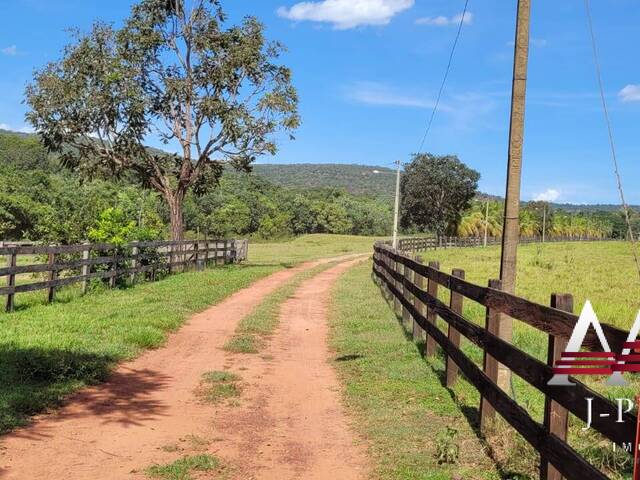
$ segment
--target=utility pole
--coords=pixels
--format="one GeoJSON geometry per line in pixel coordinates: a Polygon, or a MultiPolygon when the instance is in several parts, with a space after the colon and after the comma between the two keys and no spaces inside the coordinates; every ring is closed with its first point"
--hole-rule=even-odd
{"type": "Polygon", "coordinates": [[[489,207],[489,200],[487,200],[486,205],[485,220],[484,239],[484,247],[487,247],[488,233],[488,227],[489,207]]]}
{"type": "MultiPolygon", "coordinates": [[[[503,290],[509,293],[514,293],[515,288],[517,261],[517,249],[519,241],[519,219],[521,175],[525,111],[526,87],[529,45],[530,8],[531,0],[518,0],[515,42],[509,141],[507,181],[506,189],[502,244],[500,278],[503,290]]],[[[501,313],[498,323],[498,336],[509,343],[512,339],[512,319],[501,313]]],[[[500,365],[498,377],[498,383],[500,387],[508,391],[511,381],[511,373],[504,365],[500,365]]]]}
{"type": "Polygon", "coordinates": [[[544,204],[543,207],[543,222],[542,239],[542,243],[545,243],[546,237],[546,204],[544,204]]]}
{"type": "Polygon", "coordinates": [[[397,249],[398,238],[399,205],[400,207],[400,173],[401,161],[396,161],[397,168],[395,197],[394,214],[393,237],[393,241],[392,245],[394,250],[397,249]]]}

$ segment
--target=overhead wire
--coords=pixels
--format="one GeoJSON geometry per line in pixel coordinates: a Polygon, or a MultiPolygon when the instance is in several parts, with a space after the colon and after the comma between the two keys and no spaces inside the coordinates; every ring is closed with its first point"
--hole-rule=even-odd
{"type": "Polygon", "coordinates": [[[463,26],[465,22],[468,9],[469,0],[465,0],[465,4],[460,19],[456,34],[445,71],[433,109],[419,147],[417,152],[419,155],[422,151],[430,131],[438,109],[441,99],[450,71],[455,53],[461,34],[463,26]]]}
{"type": "Polygon", "coordinates": [[[607,126],[609,142],[617,186],[623,209],[628,234],[632,247],[632,252],[638,273],[640,279],[640,261],[637,249],[637,244],[631,223],[629,206],[626,201],[623,188],[615,144],[612,125],[607,104],[597,43],[591,11],[590,0],[584,0],[584,2],[589,32],[590,32],[592,52],[594,60],[595,70],[598,83],[600,96],[605,122],[607,126]]]}

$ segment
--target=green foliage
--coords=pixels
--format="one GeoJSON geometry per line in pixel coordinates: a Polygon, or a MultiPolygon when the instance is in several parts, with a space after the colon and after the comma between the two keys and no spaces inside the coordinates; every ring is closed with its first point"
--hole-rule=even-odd
{"type": "Polygon", "coordinates": [[[88,239],[97,243],[109,243],[120,246],[133,241],[147,241],[160,239],[163,229],[162,225],[158,216],[147,212],[146,222],[143,221],[142,212],[141,210],[138,224],[122,207],[109,207],[101,213],[99,218],[94,226],[89,229],[88,234],[88,239]]]}
{"type": "Polygon", "coordinates": [[[449,426],[445,426],[445,428],[438,433],[436,437],[436,457],[439,464],[454,464],[458,462],[460,448],[458,444],[458,430],[449,426]]]}
{"type": "Polygon", "coordinates": [[[89,229],[88,236],[89,240],[98,243],[112,243],[117,246],[122,246],[133,238],[136,227],[135,220],[129,220],[122,209],[111,207],[102,212],[96,226],[89,229]]]}
{"type": "MultiPolygon", "coordinates": [[[[89,229],[92,242],[110,238],[118,243],[133,240],[151,240],[166,236],[169,212],[156,193],[140,188],[126,177],[120,180],[95,179],[91,181],[82,181],[79,175],[59,167],[54,157],[47,154],[34,135],[0,133],[0,152],[10,152],[0,159],[0,239],[7,240],[31,239],[54,243],[79,243],[89,239],[89,229]],[[24,165],[32,165],[29,175],[25,175],[24,165]],[[114,223],[121,223],[116,229],[114,223]]],[[[305,191],[275,186],[259,176],[227,171],[221,179],[218,188],[206,190],[199,195],[189,194],[185,200],[185,222],[188,230],[217,237],[227,237],[253,235],[267,240],[311,233],[342,233],[362,235],[386,235],[391,229],[391,202],[364,196],[355,196],[341,190],[319,188],[305,191]]]]}
{"type": "Polygon", "coordinates": [[[65,48],[62,59],[50,63],[36,73],[33,83],[26,89],[26,102],[30,108],[27,117],[41,137],[48,150],[58,152],[62,163],[89,176],[100,175],[117,178],[126,175],[162,194],[169,207],[172,237],[178,241],[183,235],[183,198],[192,188],[198,193],[215,187],[225,164],[246,171],[257,156],[277,153],[275,134],[281,130],[290,134],[298,127],[297,94],[291,83],[291,71],[277,62],[284,48],[280,43],[266,41],[263,25],[254,17],[247,16],[237,25],[229,25],[218,1],[192,2],[189,11],[182,1],[179,8],[167,8],[167,0],[139,0],[119,28],[98,20],[86,35],[76,31],[73,41],[65,48]],[[145,142],[151,133],[164,144],[175,143],[180,149],[180,154],[170,154],[147,148],[145,142]]]}
{"type": "Polygon", "coordinates": [[[436,156],[429,154],[414,155],[411,163],[406,167],[401,182],[402,208],[401,225],[406,229],[416,229],[420,231],[430,231],[440,235],[448,231],[453,233],[457,230],[462,214],[469,206],[471,201],[477,193],[477,184],[480,177],[479,173],[469,168],[455,156],[436,156]]]}
{"type": "Polygon", "coordinates": [[[390,231],[392,221],[391,202],[363,196],[352,195],[342,190],[328,189],[314,189],[303,191],[274,186],[257,175],[227,172],[220,181],[219,188],[199,196],[188,196],[186,202],[186,220],[188,228],[217,236],[229,236],[253,234],[264,239],[272,239],[312,233],[352,234],[359,235],[385,235],[390,231]]]}

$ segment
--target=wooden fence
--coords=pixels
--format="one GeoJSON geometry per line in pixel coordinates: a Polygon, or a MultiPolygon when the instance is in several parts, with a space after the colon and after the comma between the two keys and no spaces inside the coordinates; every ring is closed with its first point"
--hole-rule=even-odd
{"type": "Polygon", "coordinates": [[[144,280],[153,281],[159,276],[189,269],[204,269],[205,266],[231,263],[246,260],[248,252],[248,240],[208,240],[206,241],[184,241],[180,242],[168,241],[136,242],[119,247],[109,244],[84,244],[59,246],[25,245],[4,246],[0,248],[0,254],[7,258],[6,266],[0,269],[0,277],[6,277],[6,287],[0,287],[0,296],[6,296],[6,311],[13,311],[15,306],[15,297],[17,293],[41,290],[47,290],[48,302],[54,301],[57,288],[81,282],[83,294],[87,291],[89,282],[94,279],[101,279],[113,287],[119,282],[133,283],[144,280]],[[27,265],[20,265],[20,258],[26,258],[27,265]],[[45,261],[41,263],[34,263],[39,257],[45,261]]]}
{"type": "MultiPolygon", "coordinates": [[[[405,252],[415,252],[433,250],[440,248],[465,247],[477,247],[484,246],[484,237],[474,237],[430,236],[428,237],[411,237],[403,238],[398,240],[398,249],[405,252]]],[[[545,243],[585,241],[601,241],[612,240],[602,238],[582,236],[554,236],[545,238],[545,243]]],[[[519,244],[542,243],[542,236],[533,236],[531,237],[520,237],[519,244]]],[[[487,246],[501,245],[502,237],[487,237],[487,246]]]]}
{"type": "MultiPolygon", "coordinates": [[[[623,415],[623,423],[615,423],[618,413],[618,406],[574,378],[575,387],[548,386],[547,382],[553,376],[552,363],[559,358],[577,321],[577,316],[572,313],[573,301],[570,295],[553,295],[549,307],[501,291],[499,281],[491,280],[487,288],[464,281],[465,271],[456,269],[450,275],[441,271],[436,261],[427,265],[380,242],[374,246],[374,273],[383,290],[394,303],[397,313],[402,314],[404,321],[412,323],[415,338],[426,332],[425,355],[434,355],[437,344],[442,348],[446,356],[446,387],[455,384],[459,369],[482,396],[479,407],[482,430],[497,412],[527,440],[541,455],[540,478],[552,480],[603,480],[607,477],[578,454],[567,442],[568,415],[571,413],[586,422],[588,418],[587,398],[592,398],[593,413],[592,427],[621,448],[628,447],[635,440],[636,417],[628,413],[623,415]],[[497,314],[505,314],[548,334],[548,356],[546,364],[497,336],[497,314]],[[497,385],[499,362],[545,395],[544,423],[540,423],[532,418],[526,410],[497,385]],[[465,297],[486,307],[486,322],[484,328],[463,317],[463,304],[465,297]],[[460,348],[460,334],[484,351],[483,369],[476,365],[460,348]],[[449,306],[438,299],[439,286],[451,291],[449,306]],[[436,326],[437,315],[449,325],[446,334],[436,326]]],[[[621,351],[628,333],[603,323],[603,330],[613,351],[621,351]]],[[[591,328],[583,345],[591,350],[601,348],[596,333],[591,328]]]]}

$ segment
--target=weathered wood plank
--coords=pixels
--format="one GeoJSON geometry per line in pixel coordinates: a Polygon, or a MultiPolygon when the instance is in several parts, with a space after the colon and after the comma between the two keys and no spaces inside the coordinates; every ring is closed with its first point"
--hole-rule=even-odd
{"type": "MultiPolygon", "coordinates": [[[[446,386],[451,387],[456,383],[458,375],[458,367],[450,356],[446,356],[446,386]]],[[[463,296],[451,290],[450,301],[450,307],[451,311],[461,316],[463,312],[463,296]]],[[[450,323],[448,326],[448,339],[456,348],[460,348],[460,334],[450,323]]],[[[464,279],[465,275],[465,271],[460,269],[455,269],[451,272],[453,277],[464,279]]]]}
{"type": "MultiPolygon", "coordinates": [[[[497,384],[498,380],[499,366],[498,362],[485,347],[483,359],[483,369],[485,374],[492,382],[497,384]]],[[[495,419],[495,410],[492,404],[489,400],[481,396],[480,415],[480,425],[482,431],[495,419]]],[[[487,306],[485,318],[485,331],[499,338],[499,313],[487,306]]],[[[500,289],[502,286],[500,280],[489,280],[489,288],[500,289]]]]}
{"type": "MultiPolygon", "coordinates": [[[[568,410],[547,396],[545,397],[544,418],[544,426],[548,432],[553,434],[561,440],[566,441],[568,432],[568,410]]],[[[547,363],[552,368],[556,361],[561,357],[561,353],[566,349],[568,341],[566,339],[549,335],[548,340],[547,363]]],[[[562,480],[562,474],[543,456],[541,456],[540,473],[541,480],[562,480]]],[[[551,307],[568,312],[573,312],[573,297],[570,295],[564,295],[554,294],[551,298],[551,307]]]]}
{"type": "MultiPolygon", "coordinates": [[[[427,337],[425,351],[425,356],[433,356],[436,352],[436,342],[427,332],[427,337]]],[[[427,292],[432,298],[437,298],[438,288],[438,283],[432,279],[428,279],[427,284],[427,292]]],[[[435,310],[427,306],[427,310],[426,321],[436,326],[437,314],[435,310]]],[[[439,268],[439,262],[429,262],[429,268],[437,271],[439,268]]]]}
{"type": "MultiPolygon", "coordinates": [[[[13,293],[7,294],[6,306],[5,308],[7,312],[12,312],[15,307],[15,298],[13,293]]],[[[13,253],[8,256],[8,261],[9,269],[16,267],[17,259],[17,253],[13,253]]],[[[15,274],[12,274],[7,277],[7,287],[11,289],[15,287],[15,274]]]]}

